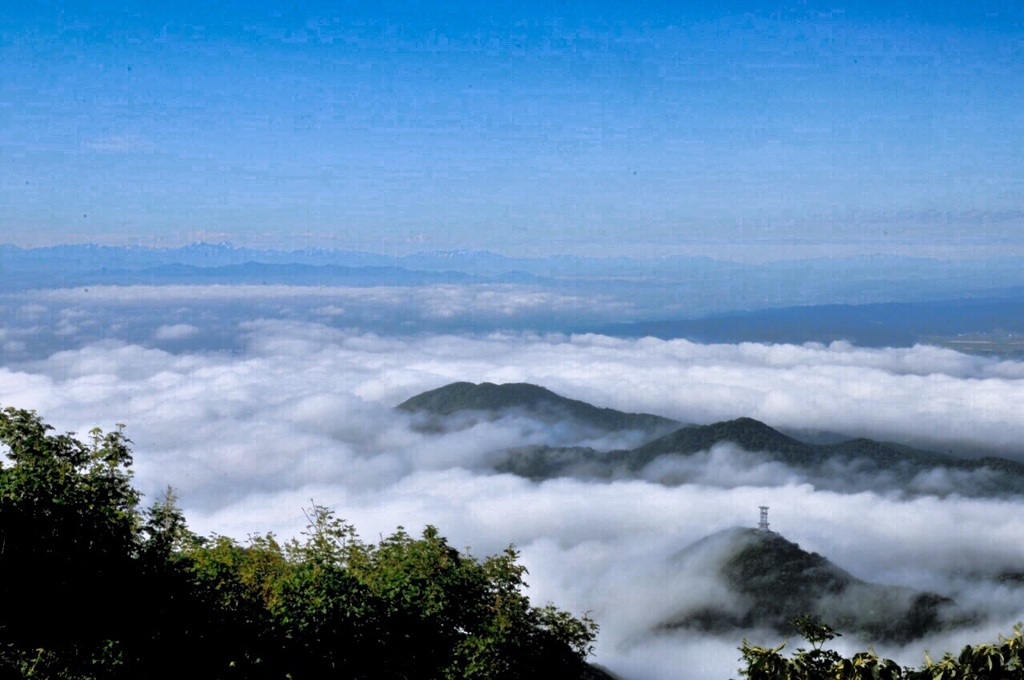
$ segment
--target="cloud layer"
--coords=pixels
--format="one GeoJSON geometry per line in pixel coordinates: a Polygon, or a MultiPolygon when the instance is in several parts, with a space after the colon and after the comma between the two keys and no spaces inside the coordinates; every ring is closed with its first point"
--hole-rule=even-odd
{"type": "MultiPolygon", "coordinates": [[[[924,497],[908,500],[872,493],[842,494],[817,490],[785,469],[753,468],[731,483],[720,478],[743,452],[712,450],[705,475],[675,488],[644,480],[601,482],[563,479],[537,483],[488,470],[499,448],[543,442],[545,433],[522,418],[476,423],[449,433],[425,433],[412,428],[414,416],[395,412],[392,406],[415,394],[456,380],[539,383],[569,397],[624,410],[653,412],[687,422],[706,422],[746,415],[783,427],[865,433],[901,441],[1019,453],[1024,434],[1018,406],[1024,397],[1024,364],[979,358],[925,346],[896,350],[866,350],[839,343],[827,346],[699,345],[684,341],[622,340],[599,336],[500,334],[481,336],[426,335],[387,337],[303,322],[253,321],[240,325],[236,351],[169,351],[112,338],[0,368],[0,404],[36,409],[58,429],[82,432],[123,422],[135,444],[138,486],[151,495],[170,483],[178,489],[193,529],[237,536],[271,530],[285,536],[297,534],[310,499],[333,506],[370,541],[402,524],[414,531],[433,523],[454,543],[482,555],[516,543],[530,572],[531,596],[578,612],[591,611],[602,625],[597,661],[635,680],[674,677],[679,666],[697,669],[693,676],[724,679],[734,674],[739,640],[650,632],[665,617],[722,590],[706,568],[682,568],[672,556],[706,534],[732,526],[756,524],[757,505],[771,505],[773,527],[808,550],[820,552],[862,579],[938,590],[989,614],[978,627],[929,642],[932,651],[993,637],[1023,615],[1015,588],[975,577],[1024,564],[1024,523],[1018,501],[924,497]]],[[[203,336],[203,321],[161,324],[168,339],[203,336]]],[[[920,647],[888,651],[907,663],[920,663],[920,647]]]]}

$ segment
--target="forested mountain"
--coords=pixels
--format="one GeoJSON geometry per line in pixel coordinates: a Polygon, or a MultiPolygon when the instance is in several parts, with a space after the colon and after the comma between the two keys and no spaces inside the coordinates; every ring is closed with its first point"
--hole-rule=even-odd
{"type": "Polygon", "coordinates": [[[411,412],[423,412],[437,416],[447,416],[461,412],[481,412],[495,418],[512,410],[545,421],[572,420],[581,425],[607,431],[624,430],[639,430],[657,433],[666,431],[678,426],[678,422],[656,415],[624,412],[608,408],[600,408],[584,402],[563,397],[543,387],[527,383],[513,383],[505,384],[457,382],[415,396],[399,404],[397,408],[411,412]]]}
{"type": "Polygon", "coordinates": [[[430,414],[429,427],[441,429],[470,413],[482,419],[498,419],[513,413],[546,422],[569,421],[605,431],[628,430],[650,433],[646,442],[631,449],[598,450],[583,444],[584,434],[578,436],[579,445],[536,444],[509,448],[496,457],[495,469],[538,480],[564,476],[600,478],[639,476],[672,485],[707,480],[708,472],[735,469],[737,480],[764,471],[763,483],[776,484],[788,479],[811,483],[820,488],[838,491],[872,491],[939,495],[988,496],[1024,494],[1024,463],[998,457],[965,458],[867,438],[851,438],[828,444],[806,442],[785,434],[760,421],[746,417],[709,424],[678,427],[678,422],[651,414],[629,414],[562,397],[542,387],[524,383],[500,385],[459,382],[417,395],[398,405],[401,410],[430,414]]]}
{"type": "Polygon", "coordinates": [[[943,496],[954,493],[964,496],[979,497],[1024,494],[1024,464],[1001,457],[963,458],[865,438],[856,438],[833,444],[810,444],[794,439],[755,419],[743,418],[701,426],[687,426],[631,450],[598,451],[585,447],[527,446],[507,450],[496,469],[535,479],[581,474],[602,479],[631,474],[671,484],[708,480],[709,472],[735,469],[738,480],[753,475],[768,485],[790,480],[810,483],[821,489],[845,492],[868,491],[943,496]]]}
{"type": "Polygon", "coordinates": [[[809,552],[775,532],[736,528],[713,534],[686,548],[675,558],[685,573],[687,563],[697,561],[718,564],[717,576],[730,595],[681,612],[663,624],[665,630],[684,628],[716,633],[770,628],[783,635],[793,634],[793,619],[804,614],[828,622],[840,630],[857,634],[869,642],[901,643],[920,638],[951,624],[964,625],[971,617],[957,610],[952,600],[937,594],[866,582],[853,576],[821,555],[809,552]]]}

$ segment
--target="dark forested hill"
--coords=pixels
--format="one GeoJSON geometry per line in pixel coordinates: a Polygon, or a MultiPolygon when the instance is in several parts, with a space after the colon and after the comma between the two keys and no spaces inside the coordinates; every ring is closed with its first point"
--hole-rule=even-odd
{"type": "Polygon", "coordinates": [[[791,622],[797,616],[810,615],[844,631],[861,635],[870,641],[899,643],[917,639],[952,622],[963,623],[970,617],[958,611],[952,600],[937,594],[870,583],[857,578],[819,554],[807,551],[777,533],[750,529],[735,528],[711,535],[683,550],[676,558],[687,574],[688,564],[713,565],[723,586],[734,596],[718,602],[702,603],[666,621],[662,628],[669,630],[681,628],[720,632],[770,628],[782,634],[792,634],[791,622]]]}
{"type": "Polygon", "coordinates": [[[691,454],[708,450],[721,442],[730,442],[747,451],[770,452],[778,459],[791,464],[805,464],[820,459],[820,448],[796,440],[755,419],[745,417],[701,426],[697,425],[681,428],[626,453],[623,458],[631,468],[636,469],[665,454],[691,454]]]}
{"type": "Polygon", "coordinates": [[[791,478],[825,489],[848,492],[867,491],[941,495],[956,494],[975,497],[1024,494],[1024,464],[1012,460],[994,457],[967,459],[864,438],[852,439],[833,444],[810,444],[794,439],[754,419],[744,418],[707,425],[684,427],[631,450],[599,451],[583,446],[524,446],[506,450],[496,469],[534,479],[570,476],[605,478],[636,475],[669,484],[700,482],[720,485],[732,477],[736,484],[753,481],[770,485],[778,484],[778,470],[788,470],[791,478]],[[766,472],[762,477],[756,477],[760,468],[766,472]]]}
{"type": "Polygon", "coordinates": [[[762,422],[746,417],[709,424],[679,427],[678,422],[657,415],[623,412],[565,398],[543,387],[526,383],[504,384],[457,382],[415,396],[398,405],[400,410],[427,415],[426,429],[445,429],[456,417],[471,414],[492,420],[512,413],[537,420],[542,426],[569,421],[579,427],[579,436],[566,442],[565,428],[551,428],[561,439],[506,449],[497,458],[495,469],[538,480],[562,476],[602,478],[641,476],[672,485],[697,481],[720,484],[731,476],[716,474],[711,482],[706,477],[711,468],[737,471],[736,479],[771,484],[781,482],[750,477],[766,466],[788,470],[791,478],[833,491],[894,491],[911,494],[983,496],[1024,494],[1024,463],[1000,457],[966,458],[865,438],[832,437],[829,443],[805,441],[783,433],[762,422]],[[640,446],[612,451],[592,449],[586,438],[597,432],[628,431],[643,433],[640,446]]]}
{"type": "Polygon", "coordinates": [[[560,420],[571,419],[583,425],[608,431],[625,430],[640,430],[655,433],[664,432],[678,426],[678,422],[660,416],[640,413],[628,413],[608,408],[599,408],[588,403],[563,397],[543,387],[527,383],[511,383],[505,384],[457,382],[415,396],[400,404],[397,408],[411,412],[424,412],[437,416],[446,416],[465,411],[480,411],[495,414],[513,410],[544,420],[560,420]]]}

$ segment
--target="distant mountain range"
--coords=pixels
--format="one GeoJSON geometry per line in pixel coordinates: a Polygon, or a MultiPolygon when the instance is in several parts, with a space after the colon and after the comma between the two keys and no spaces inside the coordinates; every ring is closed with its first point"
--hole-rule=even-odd
{"type": "MultiPolygon", "coordinates": [[[[536,418],[548,424],[564,420],[581,429],[580,441],[599,431],[639,431],[647,435],[646,442],[632,449],[602,450],[580,445],[534,445],[502,451],[495,469],[536,480],[566,476],[596,478],[639,476],[669,484],[708,482],[709,472],[734,469],[738,484],[763,466],[767,478],[760,483],[779,484],[779,479],[812,484],[819,488],[844,492],[869,491],[924,495],[998,496],[1024,494],[1024,464],[1000,457],[965,458],[864,438],[851,438],[828,444],[803,442],[750,417],[704,425],[680,426],[679,422],[649,414],[626,413],[562,397],[542,387],[525,383],[500,385],[458,382],[412,397],[397,408],[426,415],[431,430],[454,426],[453,416],[495,419],[512,414],[536,418]]],[[[730,475],[715,474],[718,481],[730,475]]]]}
{"type": "Polygon", "coordinates": [[[349,250],[314,248],[279,250],[241,247],[226,243],[196,243],[176,248],[69,244],[29,249],[0,244],[0,269],[59,272],[139,271],[168,265],[207,268],[247,265],[287,265],[395,268],[428,272],[458,272],[487,278],[517,272],[550,279],[617,279],[639,281],[658,279],[677,283],[724,276],[731,279],[786,276],[808,289],[839,280],[873,294],[888,280],[941,286],[949,292],[1024,286],[1024,257],[949,260],[891,255],[828,257],[754,264],[745,264],[699,256],[669,256],[645,259],[622,257],[603,258],[560,255],[537,257],[510,257],[489,251],[473,250],[430,251],[396,255],[349,250]]]}
{"type": "Polygon", "coordinates": [[[552,292],[579,301],[575,314],[530,319],[528,328],[572,332],[597,332],[620,336],[683,337],[703,342],[796,342],[844,340],[868,346],[903,345],[966,333],[1024,333],[1024,258],[996,258],[984,260],[942,260],[896,256],[869,256],[745,264],[689,255],[646,259],[557,256],[519,259],[485,251],[437,251],[398,255],[322,249],[279,251],[199,243],[180,248],[152,248],[85,244],[29,249],[0,245],[0,292],[107,285],[256,284],[348,287],[454,285],[518,285],[552,292]]]}
{"type": "Polygon", "coordinates": [[[729,343],[742,341],[768,343],[794,343],[847,341],[858,346],[908,346],[918,343],[940,343],[964,350],[990,348],[992,353],[1018,356],[1024,353],[1024,294],[1003,297],[982,297],[914,302],[812,305],[712,314],[698,318],[642,321],[611,324],[593,329],[599,333],[620,337],[656,337],[668,339],[682,337],[702,343],[729,343]],[[1011,347],[1006,340],[1014,340],[1011,347]]]}
{"type": "MultiPolygon", "coordinates": [[[[333,321],[372,332],[451,333],[525,330],[537,332],[595,333],[619,337],[683,338],[700,343],[793,343],[846,341],[866,347],[908,346],[918,343],[938,344],[962,351],[1011,358],[1024,357],[1024,258],[949,260],[886,256],[838,258],[747,264],[696,257],[667,257],[647,259],[566,257],[512,258],[485,251],[434,251],[397,256],[344,250],[309,249],[286,251],[240,248],[225,244],[200,243],[170,249],[82,244],[29,249],[0,244],[0,296],[38,290],[87,288],[94,286],[246,285],[303,287],[311,309],[320,309],[314,298],[325,289],[448,287],[447,293],[487,286],[486,299],[527,299],[533,303],[496,312],[475,308],[472,295],[462,302],[457,314],[420,316],[396,303],[386,310],[361,312],[358,304],[348,304],[349,314],[333,321]]],[[[232,311],[240,318],[275,314],[261,304],[259,291],[250,291],[232,311]]],[[[195,305],[205,305],[203,296],[196,296],[195,305]]]]}
{"type": "MultiPolygon", "coordinates": [[[[797,616],[809,615],[845,633],[857,634],[869,642],[902,643],[917,639],[943,628],[968,624],[975,616],[957,608],[954,600],[935,593],[915,591],[909,588],[870,583],[857,578],[819,554],[806,551],[777,533],[743,528],[734,528],[710,535],[685,549],[674,558],[682,574],[688,574],[690,562],[718,565],[718,577],[731,596],[698,603],[664,622],[659,628],[669,631],[682,628],[717,633],[769,628],[783,635],[793,634],[792,620],[797,616]]],[[[665,588],[672,588],[677,584],[668,583],[665,588]]]]}

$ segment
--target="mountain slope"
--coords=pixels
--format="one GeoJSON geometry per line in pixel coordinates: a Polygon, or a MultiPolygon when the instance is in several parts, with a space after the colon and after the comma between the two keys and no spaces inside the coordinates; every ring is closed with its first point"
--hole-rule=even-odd
{"type": "Polygon", "coordinates": [[[746,417],[702,426],[698,425],[684,427],[630,451],[624,457],[630,468],[637,469],[661,455],[672,453],[685,455],[705,451],[722,442],[730,442],[747,451],[761,451],[770,452],[777,458],[792,464],[816,462],[820,459],[820,447],[811,446],[790,437],[753,418],[746,417]]]}
{"type": "Polygon", "coordinates": [[[573,428],[553,427],[546,442],[505,449],[495,456],[495,470],[538,480],[564,476],[601,479],[637,476],[667,484],[701,483],[727,487],[745,484],[772,486],[789,483],[809,483],[821,489],[843,492],[869,491],[942,496],[953,494],[975,497],[1024,494],[1024,463],[998,457],[964,458],[866,438],[854,438],[831,443],[810,443],[783,433],[762,422],[746,417],[704,425],[679,426],[677,422],[651,414],[627,413],[566,398],[543,387],[527,383],[504,384],[457,382],[414,396],[396,408],[428,416],[420,428],[440,430],[512,414],[524,415],[535,421],[543,437],[547,427],[571,421],[573,428]],[[589,437],[626,430],[640,436],[632,441],[618,441],[615,446],[641,445],[609,451],[592,448],[589,437]]]}
{"type": "Polygon", "coordinates": [[[1002,458],[969,459],[866,438],[854,438],[830,444],[810,444],[786,435],[758,420],[745,417],[711,424],[687,426],[630,451],[626,457],[632,467],[637,468],[664,454],[691,454],[707,450],[720,443],[732,443],[749,452],[763,452],[772,460],[792,466],[805,467],[819,465],[830,459],[862,460],[882,467],[906,464],[925,467],[950,466],[967,470],[973,470],[998,463],[1008,472],[1024,475],[1024,465],[1002,458]]]}
{"type": "Polygon", "coordinates": [[[997,457],[968,459],[860,437],[832,444],[809,444],[784,434],[755,419],[741,418],[712,424],[686,426],[628,450],[598,451],[584,447],[529,446],[507,449],[496,469],[537,480],[568,475],[598,478],[639,476],[669,484],[701,483],[725,486],[749,483],[773,486],[788,481],[808,482],[822,489],[844,492],[870,491],[936,495],[990,496],[1024,494],[1024,463],[997,457]]]}
{"type": "Polygon", "coordinates": [[[710,535],[687,548],[676,557],[684,572],[693,564],[715,565],[720,582],[733,595],[728,604],[705,602],[666,621],[661,627],[668,630],[682,628],[717,632],[770,628],[781,634],[791,634],[791,621],[796,615],[809,614],[843,632],[856,633],[873,642],[900,643],[919,638],[952,622],[963,623],[968,617],[957,610],[952,600],[934,593],[915,591],[907,588],[869,583],[853,576],[821,555],[807,551],[777,533],[736,528],[710,535]]]}

